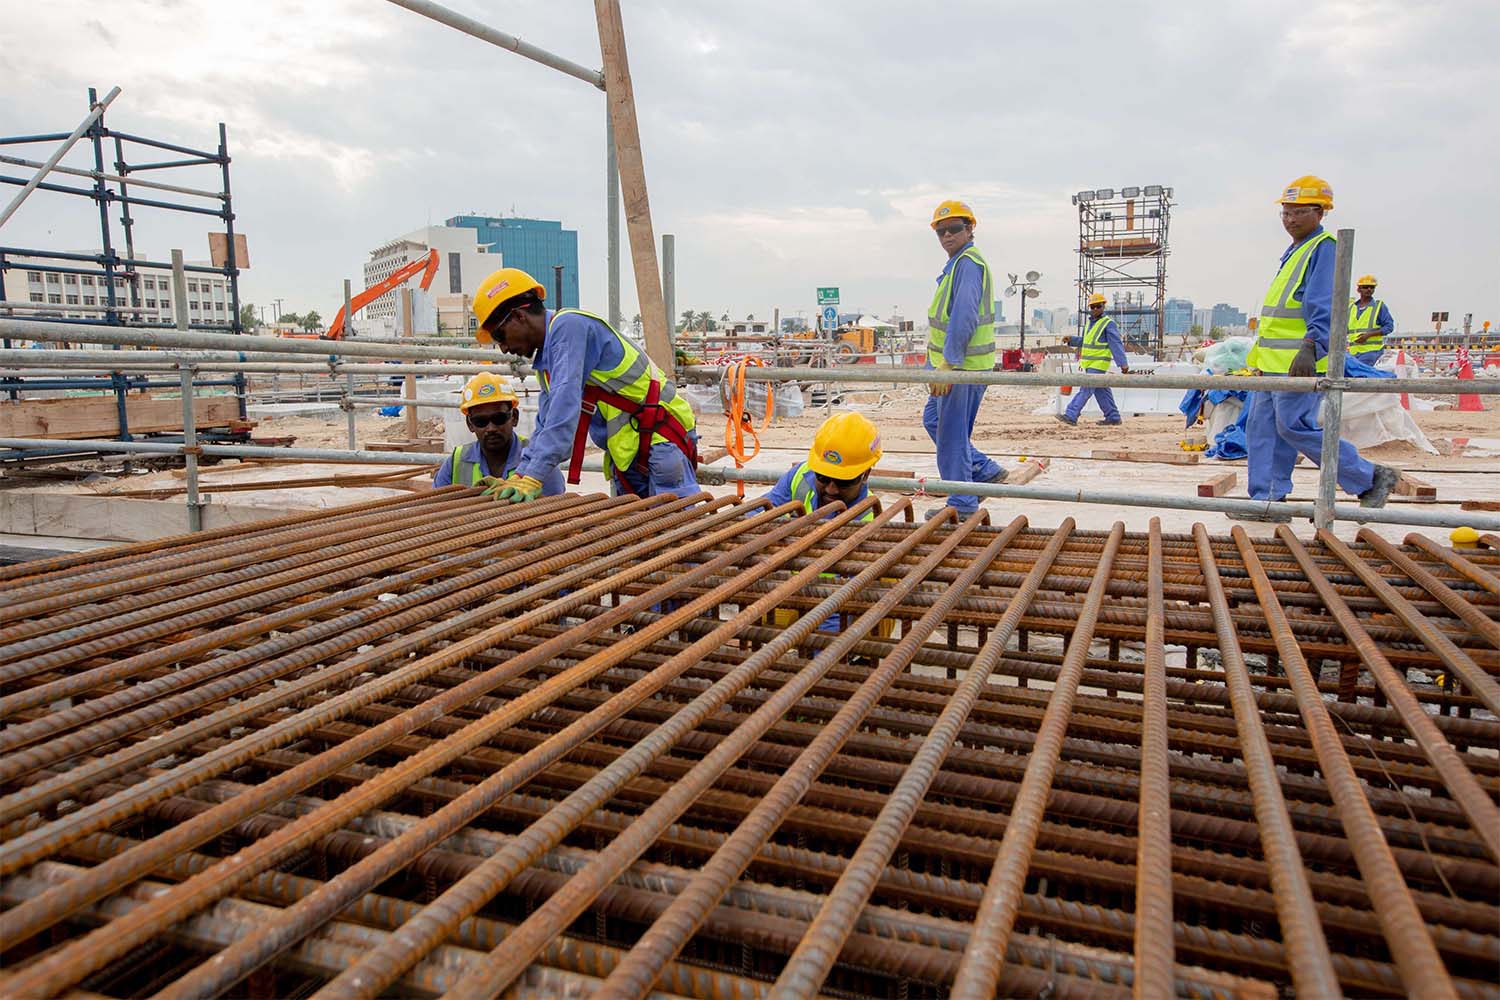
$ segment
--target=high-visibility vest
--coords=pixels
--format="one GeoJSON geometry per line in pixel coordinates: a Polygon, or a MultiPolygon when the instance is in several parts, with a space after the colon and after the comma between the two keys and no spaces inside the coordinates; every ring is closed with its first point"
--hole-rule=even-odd
{"type": "Polygon", "coordinates": [[[1351,341],[1355,335],[1374,331],[1374,336],[1356,345],[1351,343],[1350,350],[1359,353],[1363,353],[1384,350],[1384,334],[1378,330],[1378,318],[1384,303],[1380,300],[1373,300],[1369,308],[1361,310],[1357,299],[1350,302],[1348,329],[1351,341]]]}
{"type": "Polygon", "coordinates": [[[943,354],[949,322],[954,278],[959,259],[968,258],[980,266],[982,279],[977,324],[968,343],[962,370],[993,370],[995,363],[994,294],[991,271],[983,257],[974,247],[969,246],[954,261],[940,281],[929,309],[928,320],[929,328],[928,361],[935,369],[945,359],[943,354]]]}
{"type": "MultiPolygon", "coordinates": [[[[468,446],[460,445],[453,450],[451,460],[451,481],[454,485],[469,486],[476,486],[484,476],[479,463],[465,460],[461,455],[468,446]]],[[[514,434],[510,451],[507,456],[507,467],[499,474],[499,478],[507,478],[514,472],[525,444],[525,439],[518,434],[514,434]]]]}
{"type": "MultiPolygon", "coordinates": [[[[653,363],[639,345],[612,328],[605,319],[581,310],[569,309],[555,311],[552,322],[567,314],[577,314],[600,322],[622,346],[622,358],[614,368],[590,370],[585,377],[585,391],[568,481],[576,484],[589,419],[595,408],[604,417],[606,428],[606,479],[613,470],[626,470],[641,465],[651,446],[660,442],[675,444],[695,466],[697,458],[689,433],[695,429],[695,416],[686,399],[679,395],[673,382],[653,363]],[[653,429],[649,442],[643,442],[640,430],[645,420],[653,429]]],[[[539,375],[543,391],[550,391],[550,377],[544,371],[539,375]]]]}
{"type": "MultiPolygon", "coordinates": [[[[817,489],[816,478],[808,463],[803,462],[794,474],[790,486],[792,498],[802,503],[806,513],[813,513],[817,508],[817,489]]],[[[873,521],[874,510],[868,510],[857,520],[861,522],[873,521]]]]}
{"type": "Polygon", "coordinates": [[[1086,371],[1105,372],[1109,369],[1113,356],[1104,332],[1111,320],[1107,315],[1102,317],[1092,324],[1084,334],[1080,354],[1081,368],[1086,371]]]}
{"type": "MultiPolygon", "coordinates": [[[[1292,361],[1302,347],[1307,331],[1302,302],[1293,297],[1296,290],[1302,283],[1315,249],[1324,242],[1333,242],[1336,238],[1325,230],[1296,248],[1281,267],[1266,294],[1260,315],[1257,338],[1247,357],[1246,366],[1271,374],[1284,374],[1289,371],[1292,361]]],[[[1327,372],[1327,356],[1317,361],[1316,371],[1327,372]]]]}

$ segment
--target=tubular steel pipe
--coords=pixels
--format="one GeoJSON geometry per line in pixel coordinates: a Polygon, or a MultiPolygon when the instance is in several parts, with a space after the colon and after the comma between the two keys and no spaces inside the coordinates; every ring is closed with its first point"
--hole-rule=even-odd
{"type": "Polygon", "coordinates": [[[1280,654],[1302,709],[1301,716],[1312,739],[1333,798],[1384,932],[1386,941],[1401,971],[1406,989],[1411,996],[1440,998],[1454,996],[1453,986],[1382,835],[1379,825],[1352,769],[1306,663],[1285,625],[1286,616],[1242,528],[1236,527],[1232,534],[1240,548],[1273,634],[1277,636],[1280,654]]]}
{"type": "Polygon", "coordinates": [[[992,997],[997,986],[1027,868],[1027,859],[1034,847],[1089,647],[1113,562],[1125,530],[1117,521],[1101,557],[1083,610],[1069,644],[1062,671],[1037,734],[1036,743],[979,907],[971,938],[954,981],[952,996],[965,1000],[992,997]]]}

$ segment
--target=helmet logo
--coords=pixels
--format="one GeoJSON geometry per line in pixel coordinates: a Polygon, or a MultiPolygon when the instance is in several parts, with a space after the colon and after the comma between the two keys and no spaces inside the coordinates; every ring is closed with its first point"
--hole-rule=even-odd
{"type": "Polygon", "coordinates": [[[881,441],[879,435],[877,434],[869,445],[869,451],[873,452],[881,450],[881,441]]]}
{"type": "Polygon", "coordinates": [[[492,395],[497,391],[495,386],[491,384],[486,384],[479,387],[476,394],[480,397],[484,397],[492,395]]]}
{"type": "Polygon", "coordinates": [[[487,292],[487,298],[494,298],[497,294],[510,286],[510,282],[507,278],[507,280],[500,282],[487,292]]]}
{"type": "Polygon", "coordinates": [[[474,398],[474,390],[470,388],[465,388],[463,392],[466,401],[474,398]]]}
{"type": "Polygon", "coordinates": [[[939,209],[937,214],[940,216],[945,216],[951,213],[952,209],[951,206],[944,206],[939,209]]]}
{"type": "Polygon", "coordinates": [[[842,458],[839,452],[832,449],[827,449],[823,454],[824,460],[833,465],[838,465],[842,463],[842,458]]]}

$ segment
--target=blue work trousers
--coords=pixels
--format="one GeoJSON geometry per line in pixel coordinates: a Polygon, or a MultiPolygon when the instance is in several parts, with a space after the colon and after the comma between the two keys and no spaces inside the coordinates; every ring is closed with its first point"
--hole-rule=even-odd
{"type": "Polygon", "coordinates": [[[1076,422],[1091,396],[1094,398],[1105,419],[1112,422],[1121,421],[1121,414],[1113,398],[1112,390],[1108,387],[1075,387],[1073,398],[1066,409],[1065,414],[1069,420],[1076,422]]]}
{"type": "MultiPolygon", "coordinates": [[[[631,493],[637,496],[648,497],[663,494],[672,494],[682,497],[699,492],[700,488],[693,466],[677,446],[666,442],[658,442],[652,446],[648,466],[649,476],[643,476],[633,469],[622,470],[622,476],[631,493]]],[[[611,490],[614,495],[621,495],[622,489],[617,477],[611,477],[611,490]]]]}
{"type": "MultiPolygon", "coordinates": [[[[1306,455],[1316,466],[1321,464],[1322,430],[1318,417],[1319,393],[1256,391],[1250,394],[1248,415],[1246,420],[1247,470],[1249,492],[1252,499],[1280,501],[1292,492],[1292,473],[1299,453],[1306,455]]],[[[1373,485],[1374,465],[1360,456],[1356,447],[1341,438],[1338,455],[1338,484],[1345,492],[1357,496],[1373,485]]]]}
{"type": "MultiPolygon", "coordinates": [[[[946,396],[929,396],[923,414],[923,425],[937,449],[937,463],[940,479],[961,482],[985,482],[993,479],[1000,471],[999,464],[972,446],[971,436],[986,386],[971,384],[952,384],[946,396]]],[[[965,514],[977,511],[979,500],[975,495],[955,494],[948,497],[947,504],[965,514]]]]}

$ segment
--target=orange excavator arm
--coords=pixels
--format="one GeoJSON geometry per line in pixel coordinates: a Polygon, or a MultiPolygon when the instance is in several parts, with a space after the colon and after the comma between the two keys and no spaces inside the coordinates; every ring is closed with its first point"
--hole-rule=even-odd
{"type": "MultiPolygon", "coordinates": [[[[350,305],[353,312],[357,312],[386,293],[404,284],[417,274],[422,273],[420,288],[424,291],[429,290],[439,265],[439,252],[432,248],[426,257],[414,260],[393,271],[383,280],[352,297],[350,305]]],[[[327,339],[342,339],[347,318],[341,306],[326,334],[327,339]]]]}

